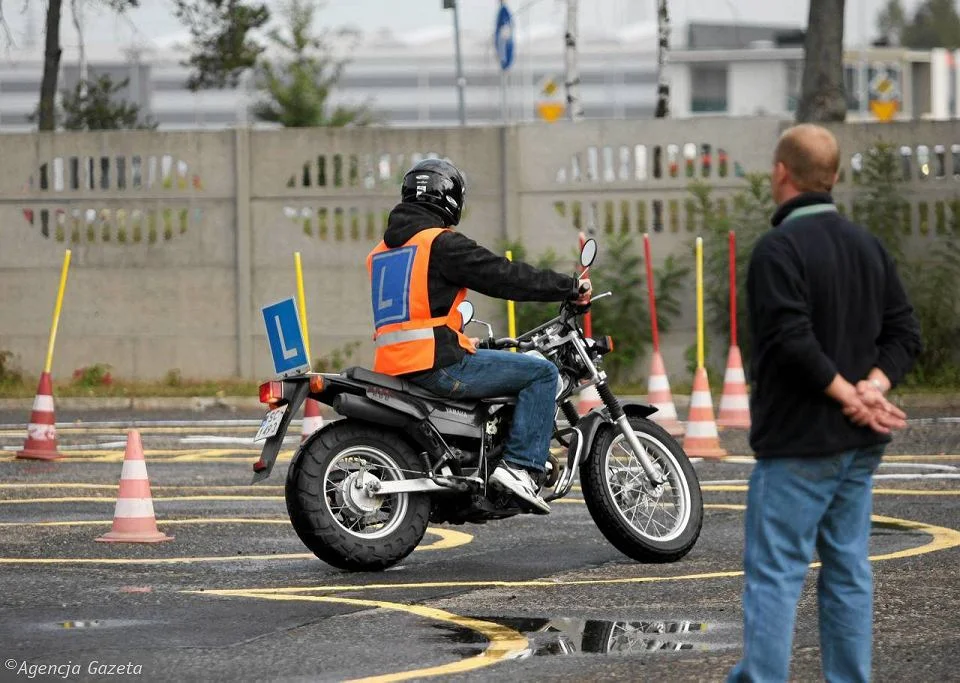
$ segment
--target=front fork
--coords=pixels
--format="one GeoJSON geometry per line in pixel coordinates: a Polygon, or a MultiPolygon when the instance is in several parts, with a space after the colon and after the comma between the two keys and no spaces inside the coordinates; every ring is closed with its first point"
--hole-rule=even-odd
{"type": "Polygon", "coordinates": [[[609,386],[605,372],[599,371],[590,356],[583,341],[576,334],[572,338],[574,345],[591,376],[592,383],[596,388],[603,403],[609,412],[610,416],[619,428],[630,448],[639,461],[646,475],[654,487],[661,485],[664,481],[662,473],[650,458],[640,443],[619,401],[609,386]]]}

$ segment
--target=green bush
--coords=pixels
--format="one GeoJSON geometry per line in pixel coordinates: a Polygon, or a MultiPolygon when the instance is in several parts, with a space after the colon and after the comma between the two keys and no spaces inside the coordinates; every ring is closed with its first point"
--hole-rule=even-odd
{"type": "MultiPolygon", "coordinates": [[[[706,323],[711,334],[705,335],[709,339],[712,335],[724,340],[724,347],[730,344],[729,286],[729,232],[734,229],[736,240],[736,266],[738,343],[745,360],[750,356],[751,342],[747,321],[746,276],[750,256],[757,241],[770,227],[770,220],[776,207],[771,195],[768,174],[747,174],[747,187],[732,197],[732,211],[726,211],[726,204],[713,198],[710,186],[702,182],[690,183],[689,190],[694,198],[695,213],[701,224],[704,243],[704,300],[706,323]]],[[[689,254],[694,253],[692,243],[689,254]]]]}
{"type": "Polygon", "coordinates": [[[353,341],[347,343],[340,347],[334,349],[327,354],[317,358],[313,362],[313,371],[324,373],[336,373],[348,366],[349,362],[360,345],[360,342],[353,341]]]}
{"type": "Polygon", "coordinates": [[[113,380],[110,372],[111,366],[107,364],[98,363],[93,365],[80,368],[74,371],[72,378],[72,382],[75,386],[87,388],[91,388],[101,386],[108,386],[112,384],[113,380]]]}
{"type": "MultiPolygon", "coordinates": [[[[589,271],[594,293],[613,292],[613,296],[599,302],[591,309],[594,336],[608,335],[614,338],[615,350],[604,358],[604,368],[614,383],[626,383],[635,378],[652,337],[646,294],[646,280],[640,246],[629,236],[618,232],[606,236],[601,245],[598,258],[589,271]]],[[[661,332],[667,332],[680,311],[679,295],[682,291],[684,279],[690,272],[671,255],[654,273],[658,310],[658,324],[661,332]]],[[[577,260],[575,250],[567,262],[549,250],[534,261],[528,260],[526,250],[520,241],[502,245],[512,251],[514,260],[531,262],[538,267],[573,273],[577,260]]],[[[530,329],[557,315],[557,303],[517,303],[517,326],[520,332],[530,329]]]]}
{"type": "Polygon", "coordinates": [[[907,385],[937,387],[960,386],[960,299],[957,295],[960,285],[960,198],[954,196],[950,202],[952,217],[942,233],[935,235],[931,245],[919,250],[911,250],[904,227],[903,212],[907,203],[901,188],[902,178],[896,146],[882,142],[865,155],[855,205],[859,221],[882,241],[897,262],[898,270],[920,323],[923,349],[913,370],[905,381],[907,385]]]}
{"type": "Polygon", "coordinates": [[[0,350],[0,387],[10,388],[22,385],[24,380],[21,370],[14,365],[14,354],[6,350],[0,350]]]}

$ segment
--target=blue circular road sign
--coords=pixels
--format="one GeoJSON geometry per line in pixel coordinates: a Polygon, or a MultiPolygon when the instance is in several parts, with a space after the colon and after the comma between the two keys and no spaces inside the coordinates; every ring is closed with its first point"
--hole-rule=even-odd
{"type": "Polygon", "coordinates": [[[502,70],[508,70],[513,63],[514,55],[513,22],[511,13],[504,3],[502,4],[497,15],[496,25],[494,37],[494,42],[497,52],[500,65],[502,70]]]}

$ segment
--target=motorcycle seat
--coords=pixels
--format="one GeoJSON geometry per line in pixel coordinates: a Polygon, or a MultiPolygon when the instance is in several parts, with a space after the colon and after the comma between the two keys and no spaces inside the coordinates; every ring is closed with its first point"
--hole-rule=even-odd
{"type": "Polygon", "coordinates": [[[382,387],[434,402],[442,403],[461,410],[472,411],[477,407],[477,401],[471,400],[456,400],[435,394],[409,381],[402,378],[375,372],[361,367],[352,367],[343,371],[343,376],[356,381],[382,387]]]}

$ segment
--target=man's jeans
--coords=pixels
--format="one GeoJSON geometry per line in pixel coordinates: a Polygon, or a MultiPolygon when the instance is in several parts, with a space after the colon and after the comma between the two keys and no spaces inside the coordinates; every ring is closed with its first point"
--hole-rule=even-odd
{"type": "Polygon", "coordinates": [[[758,459],[750,479],[745,525],[744,643],[743,658],[729,674],[728,681],[780,682],[788,680],[796,607],[815,546],[822,564],[817,584],[822,668],[826,681],[869,681],[871,672],[872,640],[872,570],[868,555],[872,505],[872,476],[882,457],[883,445],[833,456],[812,458],[758,459]]]}
{"type": "Polygon", "coordinates": [[[506,445],[504,459],[511,464],[542,472],[549,453],[549,444],[552,437],[558,376],[558,370],[554,364],[544,359],[520,353],[480,349],[474,354],[467,354],[458,362],[411,381],[436,394],[456,399],[472,399],[516,395],[518,399],[509,438],[506,445]]]}

